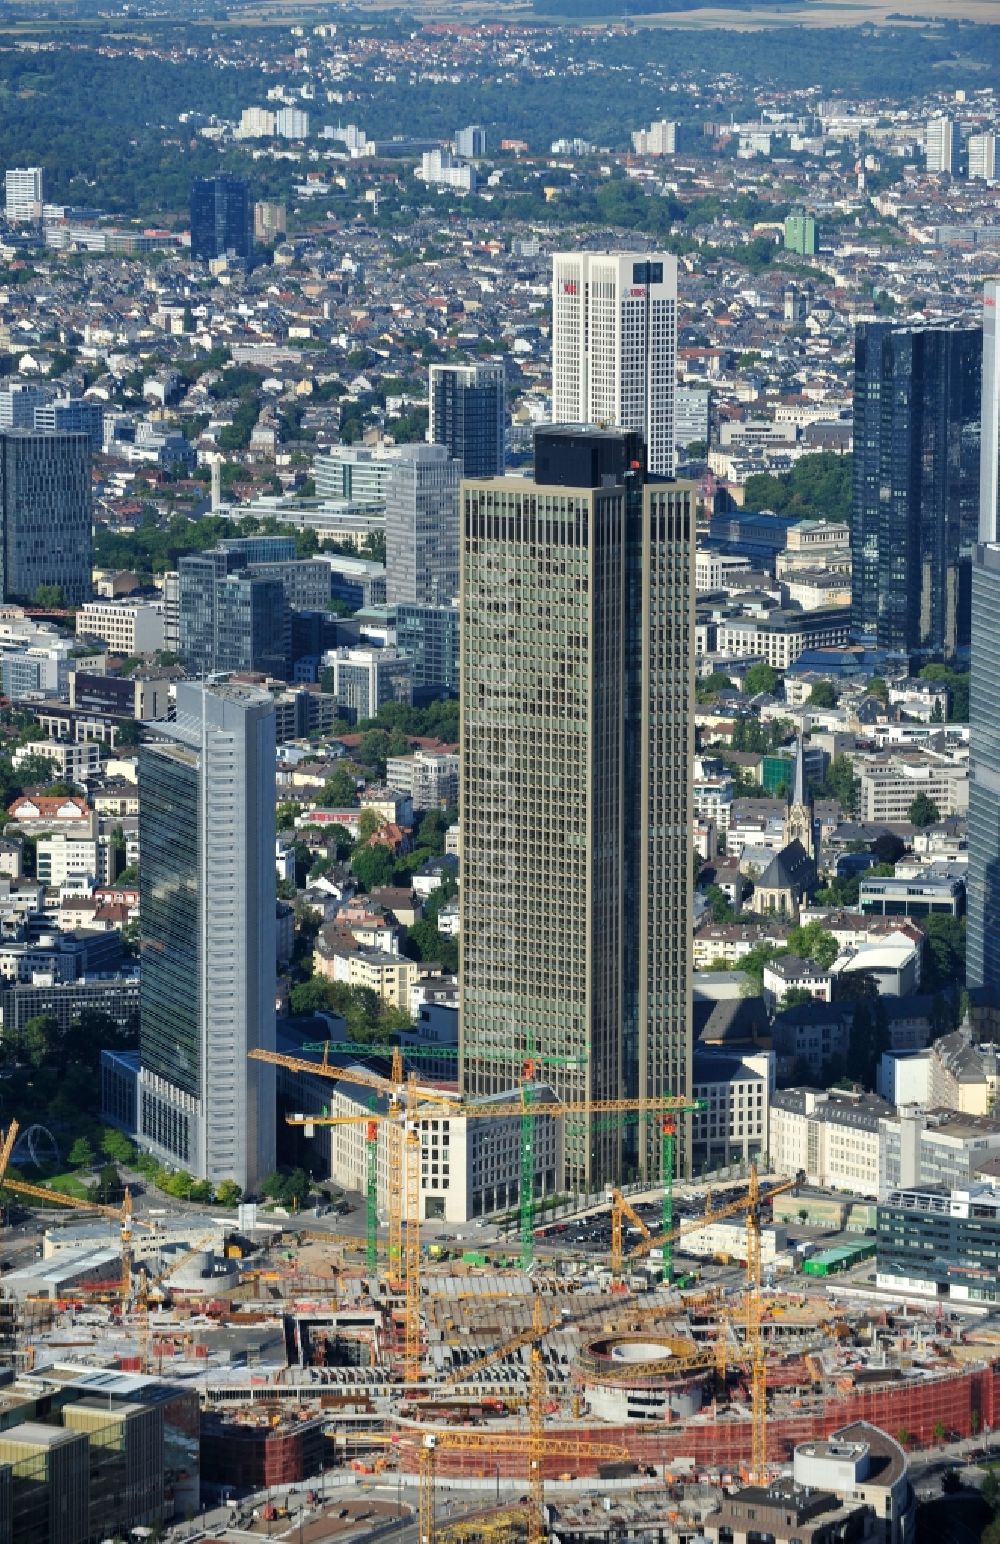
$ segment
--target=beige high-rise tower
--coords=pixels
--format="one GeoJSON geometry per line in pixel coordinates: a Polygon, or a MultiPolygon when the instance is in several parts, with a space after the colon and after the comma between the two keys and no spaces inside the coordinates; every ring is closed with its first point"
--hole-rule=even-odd
{"type": "MultiPolygon", "coordinates": [[[[510,477],[462,483],[461,806],[462,855],[461,1042],[464,1087],[469,1094],[485,1095],[517,1084],[530,1053],[542,1053],[539,1075],[568,1100],[691,1093],[691,791],[695,540],[692,484],[644,482],[641,437],[579,426],[552,426],[536,436],[535,480],[510,477]]],[[[566,1184],[580,1188],[659,1170],[660,1135],[656,1122],[623,1124],[608,1116],[566,1122],[566,1184]]]]}

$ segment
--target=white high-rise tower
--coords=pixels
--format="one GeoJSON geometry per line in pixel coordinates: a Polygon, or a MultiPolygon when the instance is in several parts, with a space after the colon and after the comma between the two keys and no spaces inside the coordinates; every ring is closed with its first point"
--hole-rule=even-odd
{"type": "Polygon", "coordinates": [[[553,255],[553,422],[587,423],[642,432],[647,448],[650,473],[671,476],[674,468],[674,401],[676,354],[677,270],[675,257],[664,253],[562,253],[553,255]]]}

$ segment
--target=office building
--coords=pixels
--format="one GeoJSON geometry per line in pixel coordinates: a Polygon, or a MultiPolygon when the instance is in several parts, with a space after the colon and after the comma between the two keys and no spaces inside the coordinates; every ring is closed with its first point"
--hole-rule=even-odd
{"type": "Polygon", "coordinates": [[[248,260],[253,254],[253,207],[248,184],[244,180],[218,173],[214,178],[195,180],[192,186],[190,205],[191,235],[191,255],[196,260],[207,261],[228,256],[248,260]]]}
{"type": "Polygon", "coordinates": [[[78,611],[76,617],[76,632],[78,636],[99,638],[107,642],[111,650],[128,657],[164,649],[164,623],[162,603],[123,599],[90,601],[78,611]]]}
{"type": "Polygon", "coordinates": [[[969,864],[968,868],[967,981],[969,987],[1000,988],[1000,693],[996,690],[1000,675],[1000,339],[998,335],[997,306],[1000,301],[1000,281],[992,280],[985,284],[983,316],[982,405],[979,530],[972,571],[969,822],[968,827],[969,864]]]}
{"type": "Polygon", "coordinates": [[[979,523],[981,369],[983,333],[977,328],[958,326],[910,327],[884,322],[862,322],[857,328],[855,346],[852,553],[852,620],[855,631],[876,641],[878,647],[913,658],[951,658],[968,650],[970,637],[971,558],[979,523]]]}
{"type": "Polygon", "coordinates": [[[968,175],[970,179],[986,180],[991,182],[996,179],[996,135],[990,132],[984,132],[970,136],[967,142],[968,160],[968,175]]]}
{"type": "Polygon", "coordinates": [[[784,228],[784,248],[799,255],[815,255],[818,248],[818,233],[814,217],[802,209],[793,209],[785,219],[784,228]]]}
{"type": "Polygon", "coordinates": [[[386,483],[386,592],[388,604],[448,605],[459,590],[459,466],[443,445],[414,444],[401,447],[386,483]]]}
{"type": "Polygon", "coordinates": [[[677,449],[685,449],[695,443],[708,447],[710,437],[712,390],[677,386],[675,393],[674,437],[677,449]]]}
{"type": "Polygon", "coordinates": [[[675,121],[660,120],[652,123],[648,129],[633,131],[632,136],[633,149],[636,154],[652,157],[660,157],[677,153],[678,126],[675,121]]]}
{"type": "Polygon", "coordinates": [[[41,220],[44,197],[43,189],[44,179],[43,169],[39,167],[7,168],[5,182],[5,218],[12,223],[21,223],[41,220]]]}
{"type": "Polygon", "coordinates": [[[504,467],[505,403],[505,367],[501,362],[469,365],[431,365],[429,373],[429,438],[432,443],[446,447],[450,456],[458,463],[461,477],[480,478],[502,475],[504,467]]]}
{"type": "Polygon", "coordinates": [[[928,173],[941,173],[954,174],[956,170],[956,145],[955,126],[953,120],[945,116],[935,116],[927,121],[925,129],[925,147],[926,169],[928,173]]]}
{"type": "Polygon", "coordinates": [[[959,1304],[996,1304],[1000,1299],[1000,1286],[996,1266],[1000,1235],[1000,1190],[980,1182],[950,1191],[935,1188],[901,1187],[888,1190],[877,1212],[877,1288],[897,1294],[959,1304]]]}
{"type": "Polygon", "coordinates": [[[456,131],[454,138],[454,149],[457,156],[467,159],[475,159],[485,156],[487,152],[487,132],[485,128],[479,125],[470,125],[456,131]]]}
{"type": "Polygon", "coordinates": [[[324,668],[330,672],[329,681],[324,687],[334,696],[345,715],[354,723],[375,717],[380,707],[391,700],[409,704],[412,699],[412,676],[410,659],[393,648],[345,648],[330,650],[323,658],[324,668]]]}
{"type": "Polygon", "coordinates": [[[43,388],[25,383],[14,383],[0,389],[0,430],[15,428],[33,428],[35,423],[35,409],[46,401],[43,388]]]}
{"type": "Polygon", "coordinates": [[[328,452],[316,456],[312,468],[318,498],[329,500],[342,500],[360,509],[380,510],[384,508],[388,482],[395,464],[406,446],[380,445],[372,447],[340,445],[332,447],[328,452]]]}
{"type": "Polygon", "coordinates": [[[435,148],[422,152],[420,168],[415,171],[415,176],[429,185],[448,187],[460,193],[474,193],[479,185],[475,166],[459,161],[447,150],[435,148]]]}
{"type": "Polygon", "coordinates": [[[457,695],[459,686],[459,649],[460,615],[458,606],[427,606],[402,603],[395,608],[396,648],[410,658],[414,699],[417,703],[434,697],[457,695]]]}
{"type": "Polygon", "coordinates": [[[3,600],[32,600],[40,586],[58,586],[67,605],[80,605],[91,594],[92,542],[90,468],[90,445],[86,434],[40,434],[23,428],[0,432],[0,519],[3,533],[0,548],[0,592],[3,600]]]}
{"type": "Polygon", "coordinates": [[[37,433],[83,433],[88,436],[92,450],[99,452],[103,449],[104,433],[104,409],[101,403],[79,398],[62,397],[39,405],[35,409],[33,426],[37,433]]]}
{"type": "Polygon", "coordinates": [[[674,387],[676,356],[677,259],[665,253],[602,254],[598,253],[562,253],[553,255],[552,336],[553,374],[553,420],[558,423],[590,423],[640,432],[646,446],[648,472],[671,477],[674,467],[674,387]]]}
{"type": "Polygon", "coordinates": [[[274,1080],[267,1066],[247,1059],[250,1049],[275,1047],[275,764],[274,709],[267,692],[255,688],[177,683],[175,722],[162,724],[162,740],[143,744],[139,759],[141,875],[140,1141],[163,1162],[215,1183],[230,1178],[249,1192],[274,1168],[274,1080]]]}
{"type": "MultiPolygon", "coordinates": [[[[547,427],[536,435],[534,481],[520,478],[463,482],[461,813],[461,1047],[464,1088],[476,1096],[515,1086],[531,1050],[581,1061],[544,1069],[563,1099],[600,1099],[691,1092],[690,854],[694,603],[694,497],[692,484],[644,484],[640,436],[576,425],[547,427]]],[[[659,1135],[583,1119],[566,1129],[566,1184],[574,1188],[659,1170],[659,1135]]]]}
{"type": "Polygon", "coordinates": [[[290,107],[284,107],[275,113],[275,132],[278,137],[290,139],[307,139],[309,135],[310,121],[309,114],[301,109],[290,107]]]}
{"type": "Polygon", "coordinates": [[[285,204],[272,201],[262,201],[254,204],[254,239],[264,245],[272,245],[284,237],[287,230],[287,216],[285,204]]]}
{"type": "Polygon", "coordinates": [[[326,563],[296,558],[294,537],[262,536],[226,539],[210,551],[184,556],[178,564],[180,654],[188,668],[201,674],[237,671],[256,671],[283,677],[291,668],[294,654],[293,619],[296,612],[324,610],[330,597],[330,575],[326,563]]]}

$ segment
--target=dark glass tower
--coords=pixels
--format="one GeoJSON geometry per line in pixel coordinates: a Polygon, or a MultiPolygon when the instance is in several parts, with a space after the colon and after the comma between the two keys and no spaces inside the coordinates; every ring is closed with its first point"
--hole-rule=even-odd
{"type": "Polygon", "coordinates": [[[40,585],[60,587],[68,605],[78,605],[91,597],[92,528],[89,436],[83,433],[37,433],[22,428],[0,432],[0,599],[30,601],[40,585]]]}
{"type": "Polygon", "coordinates": [[[864,322],[857,327],[855,357],[854,432],[854,485],[852,535],[854,628],[875,638],[878,646],[913,658],[952,657],[969,648],[971,555],[978,533],[982,335],[978,327],[898,327],[886,322],[864,322]]]}
{"type": "Polygon", "coordinates": [[[1000,689],[1000,429],[1000,343],[996,313],[1000,292],[1000,281],[987,281],[984,294],[982,372],[982,425],[979,540],[975,550],[972,575],[972,636],[971,659],[968,917],[967,932],[967,985],[1000,991],[1000,689]]]}
{"type": "Polygon", "coordinates": [[[231,254],[238,258],[249,259],[253,251],[253,205],[248,184],[243,180],[224,175],[208,179],[198,179],[192,185],[190,207],[192,258],[205,261],[231,254]]]}
{"type": "Polygon", "coordinates": [[[503,363],[481,363],[472,365],[431,365],[429,384],[429,435],[431,442],[446,446],[452,458],[458,462],[463,476],[481,478],[501,475],[504,468],[505,376],[503,363]]]}

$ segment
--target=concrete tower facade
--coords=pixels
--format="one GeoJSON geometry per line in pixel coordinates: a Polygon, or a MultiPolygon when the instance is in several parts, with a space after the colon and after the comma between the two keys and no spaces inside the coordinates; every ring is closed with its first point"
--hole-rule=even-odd
{"type": "MultiPolygon", "coordinates": [[[[532,1051],[564,1060],[541,1065],[540,1074],[567,1100],[691,1092],[690,865],[695,530],[692,484],[644,484],[641,440],[632,434],[555,425],[536,436],[535,477],[463,482],[461,689],[461,1050],[465,1091],[483,1096],[516,1085],[532,1051]]],[[[566,1184],[579,1187],[659,1170],[659,1135],[654,1121],[639,1128],[589,1117],[566,1126],[566,1184]]]]}
{"type": "Polygon", "coordinates": [[[586,423],[640,432],[646,445],[649,473],[671,477],[674,469],[674,402],[676,359],[677,259],[666,253],[601,254],[597,253],[561,253],[553,255],[553,420],[557,423],[586,423]]]}

